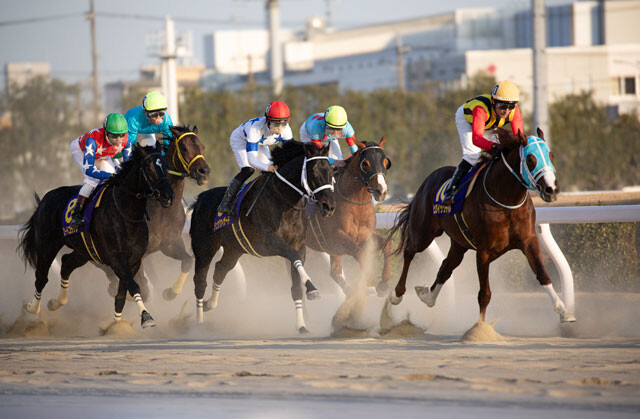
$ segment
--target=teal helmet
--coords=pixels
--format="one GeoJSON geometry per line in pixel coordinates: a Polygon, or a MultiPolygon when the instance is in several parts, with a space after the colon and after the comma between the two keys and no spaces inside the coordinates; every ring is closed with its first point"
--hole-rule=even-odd
{"type": "Polygon", "coordinates": [[[124,134],[128,132],[128,126],[127,121],[123,115],[119,113],[110,113],[104,120],[103,127],[107,133],[118,134],[124,134]]]}

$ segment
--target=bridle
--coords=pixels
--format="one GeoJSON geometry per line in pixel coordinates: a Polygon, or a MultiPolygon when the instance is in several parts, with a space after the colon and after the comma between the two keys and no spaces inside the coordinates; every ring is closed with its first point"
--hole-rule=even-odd
{"type": "MultiPolygon", "coordinates": [[[[542,139],[533,136],[529,136],[527,146],[519,145],[520,169],[519,174],[509,165],[504,155],[501,151],[500,156],[504,164],[509,171],[526,190],[537,190],[540,196],[543,192],[543,187],[536,182],[547,172],[555,172],[555,168],[548,158],[548,148],[542,139]],[[533,173],[529,169],[526,162],[526,157],[530,154],[534,154],[538,162],[533,173]],[[533,151],[527,151],[530,147],[533,151]]],[[[483,179],[483,188],[488,197],[496,204],[506,209],[516,209],[522,206],[526,202],[527,194],[525,194],[523,201],[519,204],[514,206],[506,205],[499,202],[493,197],[489,193],[486,187],[486,176],[494,161],[492,161],[485,172],[483,179]]]]}
{"type": "MultiPolygon", "coordinates": [[[[374,191],[370,184],[371,179],[380,174],[385,176],[386,170],[382,164],[382,169],[371,173],[372,171],[368,172],[364,169],[363,164],[366,161],[370,161],[365,156],[365,151],[376,149],[383,149],[379,146],[366,146],[361,152],[358,158],[358,165],[359,171],[358,175],[355,175],[346,169],[341,172],[345,172],[358,181],[366,188],[369,193],[373,193],[374,191]]],[[[358,205],[365,205],[370,203],[371,199],[366,202],[356,202],[347,198],[340,192],[339,183],[336,186],[337,193],[342,199],[350,203],[358,205]]]]}
{"type": "Polygon", "coordinates": [[[185,172],[177,172],[172,170],[168,170],[168,173],[174,175],[184,177],[190,176],[190,169],[194,162],[199,159],[204,159],[203,155],[199,154],[194,157],[188,162],[187,162],[182,153],[180,149],[180,140],[184,137],[188,135],[197,135],[193,132],[186,132],[181,135],[176,139],[175,144],[174,151],[171,158],[171,161],[174,167],[178,168],[179,167],[176,163],[176,157],[177,157],[183,168],[185,172]]]}
{"type": "Polygon", "coordinates": [[[313,202],[317,202],[316,195],[319,192],[325,189],[330,189],[333,193],[335,180],[332,174],[331,183],[322,185],[313,190],[310,187],[307,178],[307,163],[310,161],[323,159],[328,161],[329,158],[325,156],[317,156],[309,158],[305,156],[302,167],[300,182],[304,190],[302,190],[290,182],[285,178],[275,169],[274,173],[279,179],[297,192],[303,197],[313,202]]]}

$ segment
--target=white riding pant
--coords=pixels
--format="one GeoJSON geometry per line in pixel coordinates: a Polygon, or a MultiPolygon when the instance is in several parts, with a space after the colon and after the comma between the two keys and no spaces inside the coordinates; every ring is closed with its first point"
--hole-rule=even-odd
{"type": "Polygon", "coordinates": [[[136,144],[138,144],[143,147],[150,146],[155,146],[156,144],[156,139],[154,134],[138,134],[136,141],[136,144]]]}
{"type": "MultiPolygon", "coordinates": [[[[473,144],[472,133],[472,124],[466,120],[464,112],[464,105],[461,105],[455,113],[455,122],[459,135],[462,149],[463,159],[472,165],[476,164],[483,150],[483,149],[473,144]]],[[[492,142],[497,142],[497,136],[495,132],[490,130],[486,130],[483,137],[492,142]]]]}
{"type": "MultiPolygon", "coordinates": [[[[86,174],[83,166],[84,160],[84,154],[79,145],[80,136],[71,142],[70,147],[71,155],[82,171],[84,175],[83,185],[80,190],[79,194],[85,197],[89,197],[91,193],[99,183],[102,180],[93,177],[86,174]]],[[[96,169],[102,171],[110,173],[116,173],[116,168],[114,163],[110,156],[102,159],[96,159],[94,164],[96,169]]]]}
{"type": "MultiPolygon", "coordinates": [[[[342,152],[338,140],[332,140],[328,142],[330,143],[329,149],[329,153],[328,157],[337,160],[343,160],[342,152]]],[[[303,124],[300,129],[299,134],[300,132],[300,141],[305,142],[311,142],[311,138],[306,129],[305,125],[303,124]]]]}

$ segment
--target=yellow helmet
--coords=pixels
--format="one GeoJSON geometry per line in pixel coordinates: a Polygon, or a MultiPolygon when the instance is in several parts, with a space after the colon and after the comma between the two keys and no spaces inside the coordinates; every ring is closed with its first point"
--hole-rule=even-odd
{"type": "Polygon", "coordinates": [[[338,105],[334,105],[329,107],[325,112],[324,117],[326,125],[332,128],[340,129],[345,127],[347,123],[347,114],[344,108],[338,105]]]}
{"type": "Polygon", "coordinates": [[[157,91],[153,91],[146,94],[142,102],[144,110],[148,111],[148,112],[167,109],[167,103],[165,98],[163,94],[157,91]]]}
{"type": "Polygon", "coordinates": [[[503,81],[499,82],[493,87],[491,95],[493,99],[500,101],[507,102],[519,102],[519,89],[513,82],[506,80],[503,81]]]}

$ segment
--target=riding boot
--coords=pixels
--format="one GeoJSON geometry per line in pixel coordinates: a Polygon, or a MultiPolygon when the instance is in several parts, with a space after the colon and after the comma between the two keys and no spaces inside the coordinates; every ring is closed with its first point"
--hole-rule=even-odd
{"type": "Polygon", "coordinates": [[[88,201],[87,197],[78,194],[78,198],[71,217],[71,225],[77,226],[83,223],[84,214],[84,210],[86,205],[88,201]]]}
{"type": "Polygon", "coordinates": [[[443,199],[443,203],[448,205],[452,203],[452,200],[455,195],[457,191],[458,185],[461,180],[468,171],[473,167],[470,163],[463,159],[456,168],[451,181],[444,195],[443,199]]]}
{"type": "Polygon", "coordinates": [[[230,215],[233,214],[233,202],[236,195],[242,187],[243,183],[238,179],[234,177],[231,181],[227,189],[221,202],[218,207],[218,212],[230,215]]]}

